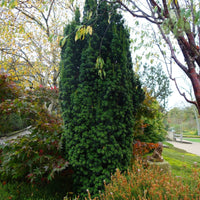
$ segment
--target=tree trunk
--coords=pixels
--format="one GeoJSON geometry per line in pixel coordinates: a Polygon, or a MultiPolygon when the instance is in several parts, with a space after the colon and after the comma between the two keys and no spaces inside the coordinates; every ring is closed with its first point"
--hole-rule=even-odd
{"type": "Polygon", "coordinates": [[[191,68],[189,72],[191,81],[192,83],[193,88],[196,100],[196,106],[198,110],[199,116],[200,114],[200,83],[199,76],[196,72],[195,68],[191,68]]]}

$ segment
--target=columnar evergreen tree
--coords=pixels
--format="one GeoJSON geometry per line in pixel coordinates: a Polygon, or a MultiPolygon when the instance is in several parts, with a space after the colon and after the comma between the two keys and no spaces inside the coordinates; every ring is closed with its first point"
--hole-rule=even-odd
{"type": "Polygon", "coordinates": [[[117,167],[122,171],[127,169],[132,155],[133,127],[134,121],[134,115],[140,103],[143,99],[143,93],[139,81],[134,74],[132,69],[131,56],[129,49],[129,36],[128,32],[125,28],[121,15],[117,13],[115,8],[102,1],[98,6],[96,0],[86,0],[84,14],[84,18],[83,22],[93,26],[93,32],[92,36],[88,36],[82,41],[74,42],[74,34],[75,28],[72,24],[77,24],[77,20],[67,27],[65,33],[68,37],[66,43],[62,49],[62,55],[60,85],[61,100],[64,120],[65,124],[65,132],[63,137],[66,139],[66,151],[67,157],[74,170],[74,181],[75,191],[80,194],[85,193],[88,188],[93,195],[103,188],[103,180],[109,181],[111,173],[114,173],[117,167]],[[92,9],[95,21],[89,21],[85,18],[92,9]],[[97,65],[97,58],[101,58],[101,65],[97,65]],[[102,60],[105,60],[103,65],[102,60]]]}
{"type": "Polygon", "coordinates": [[[75,39],[76,27],[80,25],[80,13],[78,8],[75,13],[75,19],[70,25],[66,26],[65,31],[64,29],[64,34],[66,37],[65,42],[62,48],[61,57],[61,61],[60,66],[61,64],[60,72],[61,76],[59,85],[60,95],[60,99],[64,100],[65,101],[61,101],[61,107],[63,111],[63,117],[65,121],[65,124],[67,124],[69,119],[72,117],[70,112],[72,104],[71,103],[71,99],[70,95],[76,90],[78,86],[79,74],[79,69],[81,61],[81,55],[82,43],[80,43],[80,41],[75,42],[74,37],[75,39]]]}

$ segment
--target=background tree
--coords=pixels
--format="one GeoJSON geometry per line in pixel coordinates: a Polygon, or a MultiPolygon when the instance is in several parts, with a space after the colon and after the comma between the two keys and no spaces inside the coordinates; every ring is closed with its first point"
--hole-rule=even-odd
{"type": "Polygon", "coordinates": [[[175,83],[178,89],[180,94],[189,102],[195,105],[200,113],[200,81],[199,77],[200,57],[199,47],[200,39],[200,20],[199,2],[195,0],[184,1],[178,0],[160,0],[156,1],[152,0],[147,0],[146,2],[134,1],[124,1],[118,0],[116,1],[108,1],[110,2],[119,4],[123,10],[125,10],[130,13],[133,17],[137,17],[145,19],[153,25],[156,25],[163,39],[167,45],[170,56],[169,60],[166,59],[166,53],[159,43],[159,46],[162,54],[165,59],[166,64],[172,67],[172,61],[176,63],[181,70],[185,73],[191,82],[193,89],[196,101],[189,100],[186,96],[185,93],[181,93],[178,87],[176,80],[172,76],[170,69],[170,77],[175,83]],[[180,51],[183,54],[183,60],[180,55],[180,51]]]}
{"type": "MultiPolygon", "coordinates": [[[[197,135],[200,136],[200,121],[197,108],[193,105],[194,106],[191,106],[193,113],[195,117],[196,123],[197,135]]],[[[190,87],[188,91],[187,89],[187,92],[192,100],[194,99],[194,96],[192,91],[192,87],[190,87]]]]}
{"type": "MultiPolygon", "coordinates": [[[[183,121],[184,127],[183,125],[184,129],[183,127],[183,132],[185,132],[189,131],[189,127],[192,133],[193,131],[193,133],[197,131],[197,134],[199,137],[200,133],[200,121],[197,108],[193,105],[191,106],[187,105],[187,101],[186,104],[179,109],[185,114],[186,120],[190,120],[189,125],[191,122],[192,126],[189,126],[185,123],[187,123],[187,121],[183,121]],[[196,127],[193,123],[194,122],[193,118],[195,118],[196,123],[196,127]]],[[[194,97],[192,90],[192,87],[189,87],[186,91],[188,96],[189,96],[193,101],[194,97]]],[[[172,110],[173,112],[173,109],[171,109],[169,113],[169,115],[172,110]]],[[[187,82],[186,80],[186,84],[189,85],[187,82]]],[[[180,118],[180,116],[178,117],[180,118]]],[[[180,119],[178,120],[180,121],[180,119]]],[[[173,126],[172,124],[171,126],[173,126]]],[[[171,123],[171,120],[170,121],[171,123]]]]}
{"type": "Polygon", "coordinates": [[[150,92],[148,92],[147,88],[144,88],[145,94],[145,98],[140,107],[136,115],[136,122],[134,126],[134,140],[138,140],[142,142],[155,143],[160,142],[164,140],[167,133],[166,130],[164,122],[166,116],[165,115],[162,111],[159,103],[156,99],[156,98],[152,96],[150,92]]]}
{"type": "Polygon", "coordinates": [[[61,1],[63,0],[37,1],[32,0],[30,1],[8,1],[1,1],[0,14],[0,70],[10,74],[19,82],[20,82],[26,86],[35,87],[40,85],[47,86],[57,86],[57,82],[59,74],[60,51],[59,42],[62,36],[63,28],[73,11],[73,7],[76,3],[76,1],[61,1]]]}
{"type": "Polygon", "coordinates": [[[193,106],[189,106],[182,108],[178,108],[176,107],[172,109],[168,112],[167,119],[169,126],[170,130],[174,130],[176,133],[180,133],[188,135],[197,135],[198,131],[196,123],[195,114],[193,110],[193,106]]]}
{"type": "Polygon", "coordinates": [[[114,173],[116,169],[125,170],[130,163],[132,152],[133,130],[134,116],[143,98],[143,93],[139,81],[133,72],[131,60],[129,36],[128,32],[124,27],[124,23],[121,15],[116,13],[116,7],[108,6],[106,2],[101,1],[98,6],[96,0],[86,0],[85,5],[83,23],[87,21],[87,25],[93,26],[93,32],[92,36],[86,36],[83,41],[79,41],[74,44],[75,28],[80,23],[77,17],[73,23],[65,28],[65,36],[66,40],[62,49],[60,88],[60,96],[62,104],[64,123],[65,121],[65,132],[63,136],[66,141],[66,155],[75,172],[74,179],[75,191],[78,193],[85,193],[88,188],[93,195],[103,188],[103,180],[109,180],[111,173],[114,173]]]}
{"type": "Polygon", "coordinates": [[[169,78],[168,78],[166,74],[163,70],[161,63],[157,64],[159,65],[150,65],[146,64],[142,67],[144,68],[138,72],[140,79],[142,83],[143,87],[147,88],[148,91],[151,95],[153,97],[157,100],[162,108],[163,112],[166,107],[168,99],[168,98],[172,92],[170,88],[169,78]]]}

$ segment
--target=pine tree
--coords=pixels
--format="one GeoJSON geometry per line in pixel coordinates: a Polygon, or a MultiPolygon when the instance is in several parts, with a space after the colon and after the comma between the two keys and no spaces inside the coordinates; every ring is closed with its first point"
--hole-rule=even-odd
{"type": "Polygon", "coordinates": [[[82,194],[86,193],[86,188],[93,194],[97,194],[99,190],[103,190],[103,180],[109,181],[111,173],[115,173],[116,167],[123,171],[127,169],[132,155],[133,127],[134,121],[134,115],[140,103],[143,99],[143,93],[139,82],[132,69],[131,56],[129,48],[129,36],[128,32],[124,27],[124,23],[120,14],[117,14],[116,9],[102,1],[97,7],[95,0],[86,0],[84,15],[84,23],[89,13],[92,9],[95,21],[91,21],[93,24],[93,32],[92,36],[87,36],[83,41],[79,41],[80,48],[76,50],[78,44],[74,44],[73,49],[70,51],[71,47],[71,36],[67,39],[66,46],[62,49],[61,80],[61,87],[63,115],[65,124],[65,130],[64,137],[66,140],[66,151],[67,157],[74,170],[74,188],[77,193],[82,194]],[[96,66],[97,57],[104,61],[104,65],[96,66]],[[78,77],[74,73],[70,73],[78,66],[77,70],[78,77]],[[78,58],[74,55],[78,51],[78,58]],[[73,62],[78,59],[77,65],[73,62]],[[73,52],[73,55],[67,52],[73,52]]]}

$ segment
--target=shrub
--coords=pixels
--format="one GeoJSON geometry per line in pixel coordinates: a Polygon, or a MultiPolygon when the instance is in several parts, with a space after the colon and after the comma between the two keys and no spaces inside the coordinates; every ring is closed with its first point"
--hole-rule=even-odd
{"type": "MultiPolygon", "coordinates": [[[[25,92],[21,90],[19,93],[13,93],[14,86],[9,88],[12,95],[6,96],[0,103],[0,131],[4,134],[27,126],[32,125],[31,134],[16,138],[18,139],[8,141],[0,150],[0,179],[7,184],[2,189],[0,185],[0,196],[6,199],[10,198],[15,199],[27,199],[26,193],[34,194],[28,189],[31,189],[31,185],[27,183],[27,191],[20,188],[20,191],[15,193],[14,189],[12,189],[12,185],[18,184],[21,186],[24,181],[43,186],[51,181],[59,180],[53,183],[60,186],[60,182],[63,182],[62,178],[58,175],[65,172],[65,179],[71,179],[67,177],[73,173],[68,170],[68,162],[64,159],[61,147],[61,134],[63,130],[62,122],[63,122],[59,115],[58,96],[58,88],[48,88],[40,87],[25,92]],[[7,190],[16,195],[7,195],[7,190]],[[4,196],[1,195],[1,190],[4,196]]],[[[69,187],[65,185],[60,188],[66,192],[69,187]]],[[[4,93],[0,90],[0,95],[4,93]]],[[[43,198],[47,200],[52,198],[43,198]]],[[[60,195],[55,195],[55,198],[60,195]]],[[[16,89],[20,89],[17,86],[16,89]]],[[[32,199],[38,199],[36,197],[32,199]]]]}
{"type": "Polygon", "coordinates": [[[4,135],[6,133],[18,130],[23,128],[27,125],[26,124],[19,110],[19,106],[18,109],[14,106],[13,102],[14,100],[19,98],[23,93],[22,94],[22,89],[16,85],[13,81],[11,77],[4,74],[0,74],[0,117],[1,115],[0,122],[0,135],[4,135]]]}
{"type": "Polygon", "coordinates": [[[40,86],[33,89],[27,91],[27,96],[26,94],[27,101],[37,104],[37,105],[42,107],[46,109],[47,109],[50,114],[59,114],[60,112],[60,108],[58,100],[58,96],[59,92],[58,88],[56,86],[52,87],[45,87],[41,85],[40,86]]]}
{"type": "Polygon", "coordinates": [[[4,99],[4,101],[0,103],[0,135],[4,135],[8,133],[22,129],[30,125],[34,126],[35,122],[38,118],[37,112],[40,112],[40,109],[45,109],[45,114],[47,110],[49,114],[59,114],[60,110],[58,104],[58,89],[56,88],[52,88],[38,87],[33,90],[28,90],[25,92],[21,92],[21,96],[17,96],[16,95],[14,99],[4,99]]]}
{"type": "Polygon", "coordinates": [[[32,134],[24,136],[17,139],[8,141],[6,145],[3,148],[1,159],[1,164],[0,173],[2,180],[22,180],[26,179],[32,182],[38,182],[50,180],[54,177],[55,173],[64,169],[68,166],[68,162],[63,158],[61,151],[61,145],[62,121],[60,118],[49,115],[46,110],[42,109],[38,113],[38,117],[35,125],[32,130],[32,134]]]}
{"type": "Polygon", "coordinates": [[[5,188],[6,182],[4,181],[1,185],[1,181],[0,184],[0,194],[1,200],[8,200],[13,198],[13,195],[8,192],[10,191],[6,191],[5,188]]]}
{"type": "Polygon", "coordinates": [[[160,105],[159,104],[157,100],[150,95],[144,88],[145,92],[145,100],[142,102],[141,106],[138,111],[136,117],[136,122],[134,126],[134,136],[135,140],[138,140],[144,142],[151,143],[155,143],[160,142],[164,140],[167,133],[165,129],[164,122],[164,115],[161,111],[160,105]]]}
{"type": "Polygon", "coordinates": [[[105,192],[98,197],[94,199],[107,200],[139,200],[137,199],[146,200],[178,200],[176,199],[182,200],[199,199],[200,195],[200,169],[194,169],[194,171],[191,175],[192,184],[190,185],[186,184],[183,180],[178,177],[174,177],[169,173],[163,173],[161,168],[157,167],[149,167],[145,168],[140,160],[133,164],[133,168],[129,170],[125,173],[121,173],[118,168],[115,174],[111,178],[111,183],[107,184],[105,182],[105,192]]]}
{"type": "Polygon", "coordinates": [[[22,129],[34,123],[36,115],[36,107],[31,103],[21,98],[17,98],[12,100],[8,99],[1,103],[0,104],[0,117],[1,115],[0,123],[0,135],[4,135],[9,133],[15,131],[22,129]]]}
{"type": "Polygon", "coordinates": [[[149,143],[137,141],[133,144],[133,154],[136,158],[139,157],[140,157],[151,152],[160,145],[157,143],[149,143]]]}

